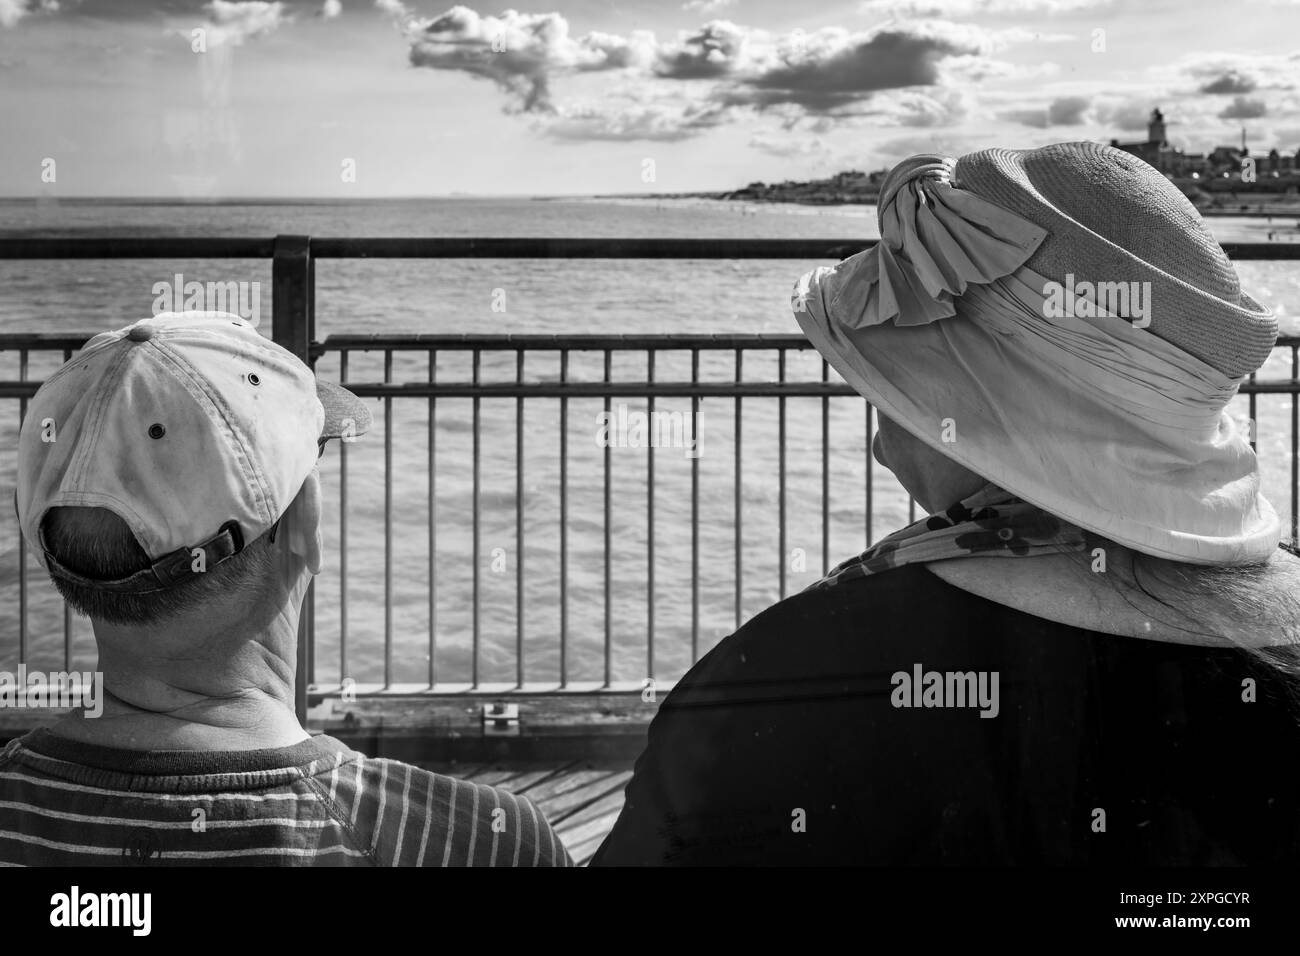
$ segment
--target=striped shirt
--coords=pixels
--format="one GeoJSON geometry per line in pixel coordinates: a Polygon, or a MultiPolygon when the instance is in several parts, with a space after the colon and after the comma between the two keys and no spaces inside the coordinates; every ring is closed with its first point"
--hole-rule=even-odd
{"type": "Polygon", "coordinates": [[[571,866],[571,857],[538,808],[526,798],[390,760],[366,758],[330,736],[320,736],[285,748],[236,752],[129,751],[86,744],[37,729],[0,749],[0,866],[181,865],[434,866],[571,866]]]}

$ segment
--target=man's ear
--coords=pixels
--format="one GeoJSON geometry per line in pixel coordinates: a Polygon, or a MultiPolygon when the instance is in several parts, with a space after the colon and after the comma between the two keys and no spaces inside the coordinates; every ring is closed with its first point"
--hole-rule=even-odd
{"type": "Polygon", "coordinates": [[[321,524],[322,508],[320,482],[318,469],[314,467],[305,480],[294,500],[284,515],[281,531],[285,536],[285,543],[291,552],[303,558],[312,574],[317,574],[321,571],[323,546],[321,524]]]}

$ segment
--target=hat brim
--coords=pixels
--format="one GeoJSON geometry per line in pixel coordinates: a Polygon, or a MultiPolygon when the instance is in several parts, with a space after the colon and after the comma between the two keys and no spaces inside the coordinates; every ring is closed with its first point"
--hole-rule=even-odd
{"type": "Polygon", "coordinates": [[[365,403],[351,391],[335,383],[317,379],[316,384],[318,398],[324,408],[325,420],[320,439],[334,439],[364,435],[372,425],[372,415],[365,403]]]}

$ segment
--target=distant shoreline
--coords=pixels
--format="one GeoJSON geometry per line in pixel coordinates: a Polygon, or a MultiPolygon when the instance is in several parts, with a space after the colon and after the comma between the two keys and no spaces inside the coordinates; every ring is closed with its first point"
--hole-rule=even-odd
{"type": "MultiPolygon", "coordinates": [[[[609,201],[664,202],[697,201],[760,205],[795,205],[813,207],[871,206],[877,202],[878,192],[825,192],[807,188],[815,184],[795,182],[793,191],[780,184],[759,190],[751,187],[741,190],[658,193],[573,194],[560,195],[490,194],[393,197],[292,197],[278,198],[256,197],[194,197],[0,196],[1,203],[70,203],[103,206],[241,206],[391,205],[406,202],[446,201],[591,202],[609,201]]],[[[1300,196],[1270,195],[1267,201],[1252,196],[1218,193],[1212,200],[1200,202],[1197,207],[1203,216],[1257,218],[1300,216],[1300,196]]]]}
{"type": "MultiPolygon", "coordinates": [[[[879,193],[849,197],[841,195],[770,196],[737,195],[739,191],[721,192],[593,195],[585,198],[592,199],[627,200],[631,199],[665,201],[682,200],[702,200],[764,204],[789,204],[815,206],[873,205],[877,203],[879,193]]],[[[1203,217],[1287,217],[1300,215],[1300,196],[1278,196],[1267,201],[1246,201],[1235,195],[1225,200],[1221,196],[1209,203],[1203,203],[1197,207],[1203,217]]],[[[561,197],[536,197],[540,199],[561,197]]]]}

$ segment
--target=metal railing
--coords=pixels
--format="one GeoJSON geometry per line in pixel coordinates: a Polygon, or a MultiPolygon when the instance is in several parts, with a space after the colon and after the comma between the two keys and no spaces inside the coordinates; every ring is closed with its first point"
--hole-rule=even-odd
{"type": "MultiPolygon", "coordinates": [[[[548,399],[558,403],[555,451],[558,462],[558,690],[569,689],[569,531],[570,403],[584,399],[601,401],[604,416],[615,414],[612,399],[645,399],[647,416],[653,421],[657,399],[690,399],[684,422],[699,423],[702,400],[717,397],[735,402],[730,455],[735,627],[744,622],[744,400],[776,399],[779,423],[777,495],[779,513],[776,555],[787,554],[787,410],[790,399],[820,399],[821,522],[829,529],[830,402],[836,396],[860,400],[848,385],[831,381],[828,363],[817,357],[818,379],[791,382],[787,374],[787,353],[812,350],[805,338],[786,335],[680,335],[612,336],[582,335],[345,335],[332,336],[312,349],[317,358],[338,352],[341,376],[357,395],[382,400],[384,475],[384,688],[393,686],[392,456],[395,431],[392,424],[393,399],[425,399],[429,405],[425,468],[429,516],[428,555],[437,553],[436,488],[438,474],[435,416],[439,399],[468,399],[471,403],[471,584],[469,591],[472,633],[471,671],[463,690],[480,690],[481,586],[484,567],[481,545],[481,403],[494,400],[514,403],[515,688],[528,686],[525,670],[525,478],[528,459],[524,452],[526,405],[548,399]],[[383,355],[383,382],[355,381],[349,374],[348,355],[373,349],[383,355]],[[393,354],[412,353],[426,357],[427,381],[392,382],[393,354]],[[439,357],[446,352],[470,354],[469,381],[435,381],[439,357]],[[670,352],[689,357],[690,376],[688,381],[656,381],[657,356],[670,352]],[[744,359],[756,352],[776,355],[776,381],[745,380],[744,359]],[[730,356],[733,376],[726,382],[700,380],[701,354],[730,356]],[[514,381],[487,383],[479,377],[486,359],[513,355],[514,381]],[[573,353],[596,353],[601,371],[597,381],[574,381],[569,372],[573,353]],[[617,379],[611,374],[616,355],[643,356],[647,375],[643,381],[617,379]],[[525,381],[525,356],[555,354],[552,381],[525,381]]],[[[612,686],[614,587],[611,461],[615,446],[606,442],[601,453],[602,602],[602,688],[612,686]]],[[[657,679],[656,650],[656,448],[645,455],[645,677],[657,679]]],[[[700,456],[690,457],[690,663],[699,658],[701,637],[700,456]]],[[[347,448],[341,446],[342,478],[339,488],[341,547],[339,654],[340,681],[348,674],[346,609],[348,490],[346,482],[347,448]]],[[[438,584],[433,560],[428,561],[428,689],[438,688],[436,608],[438,584]]],[[[864,416],[863,541],[872,538],[873,506],[870,415],[864,416]]],[[[778,561],[779,597],[787,594],[787,563],[778,561]]],[[[829,567],[830,536],[821,534],[821,568],[829,567]]]]}
{"type": "MultiPolygon", "coordinates": [[[[360,396],[380,400],[383,443],[382,678],[351,688],[358,692],[499,693],[513,689],[552,693],[606,689],[640,689],[645,678],[659,680],[656,559],[656,452],[648,449],[645,462],[645,641],[641,678],[628,682],[616,679],[614,638],[616,614],[610,443],[605,444],[599,468],[601,502],[599,651],[573,647],[571,609],[572,461],[569,418],[575,402],[598,401],[609,416],[613,399],[641,399],[652,417],[658,401],[690,401],[690,421],[698,423],[702,400],[719,399],[734,403],[730,418],[731,622],[738,627],[745,614],[745,402],[753,398],[776,402],[776,533],[770,544],[778,560],[770,595],[788,594],[789,414],[791,400],[814,401],[819,434],[820,565],[824,571],[831,559],[830,446],[847,436],[831,419],[832,399],[842,399],[865,412],[847,447],[864,438],[862,497],[846,510],[862,527],[861,546],[873,538],[872,416],[800,335],[333,335],[320,342],[315,337],[315,260],[322,258],[425,258],[838,259],[871,244],[865,242],[800,240],[334,239],[283,236],[272,239],[0,239],[0,259],[272,258],[273,296],[272,339],[313,365],[338,358],[338,378],[360,396]],[[424,452],[427,565],[425,666],[416,681],[398,674],[394,592],[394,400],[408,406],[423,400],[427,433],[424,452]],[[514,607],[512,680],[487,680],[482,669],[483,521],[482,451],[484,436],[483,403],[514,405],[512,434],[498,421],[491,437],[514,443],[514,607]],[[439,475],[449,462],[439,458],[438,402],[470,402],[469,560],[467,672],[455,680],[445,675],[440,658],[438,540],[439,475]],[[552,677],[539,684],[526,666],[528,628],[526,506],[528,411],[548,401],[556,405],[557,535],[558,628],[546,636],[557,656],[552,677]],[[369,351],[381,355],[383,372],[379,381],[353,380],[349,358],[369,351]],[[439,379],[439,361],[446,355],[469,356],[469,378],[439,379]],[[616,358],[632,354],[644,358],[645,377],[631,380],[613,375],[616,358]],[[745,377],[746,359],[774,355],[776,376],[745,377]],[[599,357],[599,374],[589,381],[571,374],[575,357],[599,357]],[[410,367],[418,357],[426,370],[418,380],[394,381],[394,361],[410,367]],[[556,357],[548,373],[527,375],[527,358],[545,353],[556,357]],[[689,375],[664,378],[669,352],[689,362],[689,375]],[[813,375],[791,376],[791,355],[813,358],[813,375]],[[600,656],[598,672],[577,680],[574,674],[593,652],[600,656]],[[484,381],[487,366],[514,370],[504,381],[484,381]],[[731,376],[702,376],[702,360],[716,372],[728,357],[731,376]]],[[[313,694],[335,695],[347,688],[354,650],[349,627],[350,529],[349,456],[358,453],[341,443],[338,464],[339,580],[336,641],[323,641],[316,628],[317,585],[304,603],[299,642],[299,710],[305,711],[309,684],[313,694]],[[316,666],[324,648],[337,658],[337,681],[316,666]]],[[[0,382],[0,399],[17,400],[19,421],[40,382],[28,380],[29,354],[53,351],[68,359],[94,331],[80,334],[0,333],[0,352],[18,352],[18,379],[0,382]]],[[[1290,350],[1290,379],[1250,380],[1241,387],[1255,421],[1259,395],[1287,393],[1290,397],[1290,508],[1293,537],[1300,478],[1297,451],[1300,338],[1284,338],[1277,347],[1290,350]]],[[[688,665],[702,650],[704,602],[701,586],[701,464],[698,456],[690,462],[690,613],[688,665]]],[[[24,548],[19,547],[17,662],[27,661],[29,565],[24,548]]],[[[1236,259],[1300,259],[1300,247],[1230,243],[1224,247],[1236,259]]],[[[64,665],[71,662],[71,623],[64,608],[64,665]]]]}

